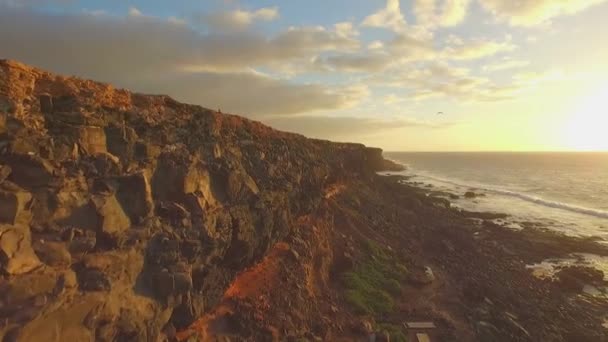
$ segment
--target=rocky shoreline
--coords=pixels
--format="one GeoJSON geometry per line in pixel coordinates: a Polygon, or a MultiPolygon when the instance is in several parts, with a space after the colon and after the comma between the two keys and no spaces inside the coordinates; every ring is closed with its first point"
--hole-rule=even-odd
{"type": "Polygon", "coordinates": [[[404,185],[402,176],[377,176],[380,170],[400,171],[401,167],[382,158],[382,151],[357,144],[333,143],[277,131],[257,122],[191,105],[181,104],[168,97],[137,94],[95,82],[59,76],[12,61],[0,61],[0,341],[78,340],[82,341],[363,341],[374,335],[377,341],[401,341],[411,333],[402,323],[409,321],[433,322],[432,341],[608,341],[608,330],[603,327],[608,310],[607,298],[589,296],[580,290],[583,283],[606,283],[596,270],[577,268],[563,270],[556,279],[537,279],[525,265],[578,252],[608,256],[608,249],[594,241],[567,237],[539,230],[510,231],[493,223],[488,214],[455,211],[447,201],[426,190],[404,185]]]}

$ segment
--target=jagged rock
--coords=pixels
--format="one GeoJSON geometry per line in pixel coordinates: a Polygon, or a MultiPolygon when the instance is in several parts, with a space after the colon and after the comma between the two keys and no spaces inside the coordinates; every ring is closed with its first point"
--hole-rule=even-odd
{"type": "Polygon", "coordinates": [[[105,273],[97,269],[91,268],[87,268],[77,273],[79,288],[85,291],[111,291],[111,283],[109,279],[105,273]]]}
{"type": "Polygon", "coordinates": [[[134,129],[121,123],[120,126],[116,126],[106,127],[105,130],[107,144],[107,148],[110,153],[119,157],[123,162],[132,160],[134,158],[136,151],[136,145],[138,137],[134,129]]]}
{"type": "Polygon", "coordinates": [[[78,286],[78,280],[75,272],[70,269],[68,269],[62,273],[59,279],[60,282],[62,287],[70,289],[70,288],[74,288],[78,286]]]}
{"type": "Polygon", "coordinates": [[[4,271],[9,274],[20,274],[28,272],[40,265],[40,261],[32,249],[30,231],[28,227],[24,226],[20,226],[0,225],[0,262],[4,271]]]}
{"type": "Polygon", "coordinates": [[[64,243],[58,242],[36,241],[33,246],[34,250],[41,261],[50,266],[55,267],[69,266],[71,263],[71,255],[64,243]]]}
{"type": "Polygon", "coordinates": [[[43,296],[52,293],[56,287],[58,274],[53,269],[41,269],[43,268],[11,278],[11,280],[6,283],[7,287],[2,289],[3,293],[2,299],[0,299],[0,303],[3,303],[13,308],[13,310],[19,311],[21,305],[34,298],[43,296]]]}
{"type": "MultiPolygon", "coordinates": [[[[219,114],[201,107],[181,104],[167,97],[135,94],[104,84],[67,77],[60,77],[14,62],[0,61],[0,165],[11,167],[10,175],[0,167],[0,190],[12,196],[24,196],[12,212],[2,205],[0,211],[7,210],[8,222],[29,222],[34,231],[36,251],[47,265],[41,265],[30,244],[30,233],[26,226],[2,226],[0,263],[11,282],[22,278],[28,294],[20,297],[17,292],[11,292],[12,298],[27,298],[28,311],[13,305],[14,315],[0,318],[0,339],[4,339],[4,319],[19,321],[10,335],[21,341],[45,341],[52,330],[54,339],[73,341],[155,341],[161,337],[161,326],[185,328],[204,313],[204,303],[211,308],[218,303],[238,272],[262,259],[270,248],[294,231],[295,217],[306,217],[321,207],[323,190],[328,185],[351,177],[361,180],[372,177],[382,161],[381,150],[368,149],[358,144],[334,144],[276,131],[259,123],[235,116],[219,114]]],[[[305,256],[292,253],[293,260],[308,261],[316,247],[308,240],[296,249],[305,256]]]]}
{"type": "Polygon", "coordinates": [[[107,152],[107,147],[105,132],[103,128],[95,126],[78,126],[78,142],[80,146],[86,153],[90,155],[94,155],[107,152]]]}
{"type": "Polygon", "coordinates": [[[390,342],[390,334],[387,332],[389,331],[384,331],[376,333],[376,342],[390,342]]]}
{"type": "Polygon", "coordinates": [[[8,178],[9,175],[11,174],[12,170],[9,166],[5,165],[0,165],[0,183],[1,183],[8,178]]]}
{"type": "Polygon", "coordinates": [[[25,189],[32,189],[42,187],[52,183],[54,175],[54,168],[50,162],[38,156],[26,154],[27,155],[11,155],[4,158],[4,162],[10,166],[13,171],[8,179],[25,189]]]}
{"type": "Polygon", "coordinates": [[[152,197],[152,190],[146,173],[142,171],[131,175],[116,178],[119,185],[119,187],[116,195],[122,207],[132,222],[139,223],[149,217],[154,212],[154,203],[152,197]]]}
{"type": "Polygon", "coordinates": [[[90,231],[84,231],[84,235],[74,236],[69,242],[69,250],[71,254],[79,255],[87,253],[91,251],[95,248],[97,243],[97,239],[94,232],[90,231]]]}
{"type": "Polygon", "coordinates": [[[117,236],[126,230],[131,226],[131,222],[118,201],[115,196],[97,196],[92,199],[93,204],[96,209],[99,221],[98,231],[111,236],[117,236]]]}
{"type": "Polygon", "coordinates": [[[412,283],[416,285],[427,285],[431,283],[435,280],[435,275],[431,268],[427,266],[421,269],[415,269],[408,273],[408,280],[412,283]]]}
{"type": "Polygon", "coordinates": [[[41,112],[46,114],[54,112],[53,111],[53,97],[48,94],[42,94],[39,96],[40,106],[41,112]]]}
{"type": "Polygon", "coordinates": [[[236,202],[244,199],[249,196],[256,195],[259,193],[259,189],[257,185],[253,179],[248,175],[244,173],[236,171],[233,171],[228,174],[226,188],[227,194],[229,199],[236,202]]]}
{"type": "Polygon", "coordinates": [[[580,266],[571,266],[562,268],[559,272],[556,273],[557,283],[560,287],[566,290],[580,292],[583,288],[585,284],[595,284],[602,283],[604,279],[604,274],[603,272],[592,267],[580,266]]]}
{"type": "Polygon", "coordinates": [[[469,199],[476,198],[477,196],[477,194],[471,191],[469,191],[464,194],[465,199],[466,198],[469,199]]]}
{"type": "Polygon", "coordinates": [[[355,328],[354,330],[366,336],[373,333],[373,324],[370,320],[363,319],[357,323],[354,327],[355,328]]]}
{"type": "Polygon", "coordinates": [[[32,217],[30,210],[31,202],[32,198],[31,194],[20,189],[10,192],[0,190],[0,223],[3,223],[13,225],[20,224],[25,225],[29,224],[32,217]]]}
{"type": "Polygon", "coordinates": [[[93,165],[94,165],[98,175],[103,176],[116,175],[120,173],[121,167],[120,160],[115,156],[109,153],[105,152],[97,152],[94,157],[93,161],[93,165]]]}
{"type": "Polygon", "coordinates": [[[177,203],[172,202],[170,203],[165,202],[161,202],[157,210],[158,214],[162,217],[168,218],[176,221],[180,221],[184,219],[190,218],[190,214],[188,210],[183,206],[177,203]]]}
{"type": "Polygon", "coordinates": [[[180,250],[184,258],[190,262],[194,262],[201,254],[202,248],[202,243],[198,240],[186,240],[181,243],[180,250]]]}

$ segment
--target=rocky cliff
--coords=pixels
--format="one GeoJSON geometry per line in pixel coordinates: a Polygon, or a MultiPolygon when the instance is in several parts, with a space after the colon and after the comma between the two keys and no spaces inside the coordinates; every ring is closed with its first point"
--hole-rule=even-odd
{"type": "Polygon", "coordinates": [[[324,198],[346,180],[371,179],[376,170],[392,166],[382,159],[382,151],[355,144],[339,144],[276,131],[255,121],[177,102],[169,97],[137,94],[101,83],[56,75],[12,61],[2,60],[0,64],[0,289],[0,340],[30,341],[57,340],[68,341],[153,341],[162,337],[172,338],[218,304],[238,273],[259,262],[302,225],[300,220],[318,209],[324,198]]]}

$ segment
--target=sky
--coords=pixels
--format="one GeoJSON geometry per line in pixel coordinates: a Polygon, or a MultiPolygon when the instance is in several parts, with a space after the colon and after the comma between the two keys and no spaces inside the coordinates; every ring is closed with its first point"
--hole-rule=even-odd
{"type": "Polygon", "coordinates": [[[14,59],[58,73],[94,79],[139,92],[170,95],[178,100],[248,117],[278,128],[316,138],[363,143],[390,151],[546,151],[608,150],[608,20],[608,0],[246,0],[0,0],[0,58],[14,59]]]}

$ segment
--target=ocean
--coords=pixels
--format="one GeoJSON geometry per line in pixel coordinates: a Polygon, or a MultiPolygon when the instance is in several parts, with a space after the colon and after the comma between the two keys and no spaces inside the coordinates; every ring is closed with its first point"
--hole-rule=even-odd
{"type": "Polygon", "coordinates": [[[430,188],[459,195],[460,199],[451,199],[452,205],[468,210],[504,213],[510,215],[505,225],[518,230],[531,222],[569,235],[598,237],[608,244],[608,153],[435,153],[390,152],[384,154],[388,158],[408,167],[402,174],[412,177],[410,182],[420,182],[419,186],[430,188]],[[469,200],[463,196],[468,190],[483,195],[469,200]]]}

